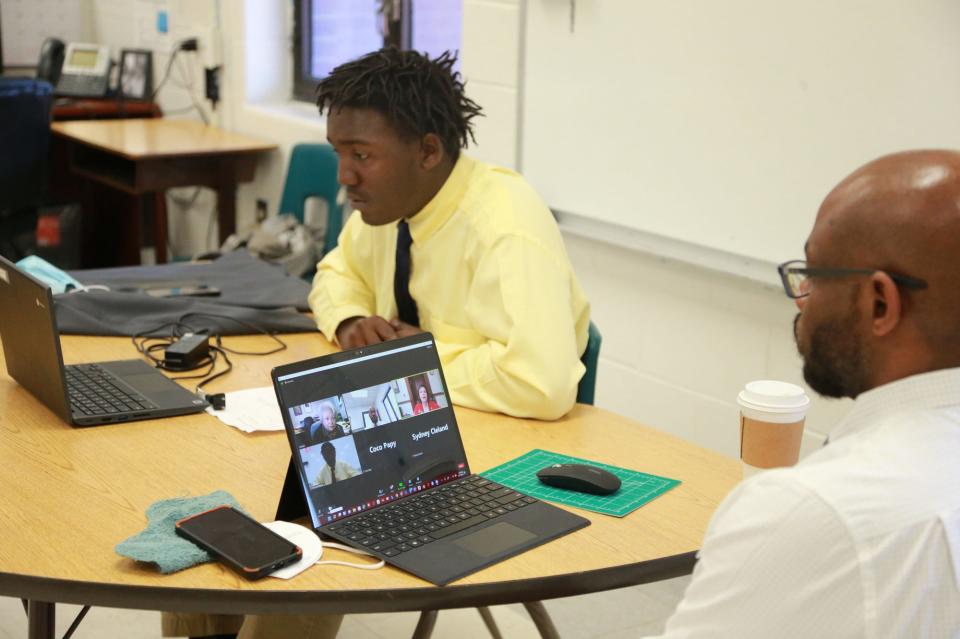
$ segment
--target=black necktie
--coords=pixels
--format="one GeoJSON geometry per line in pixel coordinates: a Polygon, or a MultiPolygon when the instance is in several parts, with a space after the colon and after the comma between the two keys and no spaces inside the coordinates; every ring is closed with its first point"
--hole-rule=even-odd
{"type": "Polygon", "coordinates": [[[409,290],[409,282],[411,271],[411,261],[410,250],[412,239],[406,219],[401,219],[398,225],[394,287],[395,300],[398,308],[398,316],[401,321],[414,326],[419,326],[419,319],[416,303],[411,296],[409,290]]]}

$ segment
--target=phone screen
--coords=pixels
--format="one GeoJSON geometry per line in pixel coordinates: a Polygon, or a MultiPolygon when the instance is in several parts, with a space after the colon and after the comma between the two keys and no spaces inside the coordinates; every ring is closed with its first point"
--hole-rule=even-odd
{"type": "Polygon", "coordinates": [[[85,68],[94,68],[96,65],[99,51],[96,49],[87,49],[75,48],[72,53],[70,58],[67,64],[73,66],[85,68]]]}
{"type": "Polygon", "coordinates": [[[229,506],[222,506],[177,522],[177,532],[198,543],[213,553],[225,559],[234,567],[251,576],[260,576],[299,559],[301,553],[299,547],[237,510],[229,506]]]}

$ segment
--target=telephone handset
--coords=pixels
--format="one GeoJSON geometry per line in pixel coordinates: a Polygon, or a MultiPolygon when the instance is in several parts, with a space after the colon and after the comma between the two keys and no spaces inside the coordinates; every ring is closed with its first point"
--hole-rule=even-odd
{"type": "Polygon", "coordinates": [[[62,96],[87,97],[100,97],[107,93],[112,62],[109,55],[109,46],[84,43],[64,43],[54,38],[48,38],[43,45],[38,66],[38,77],[53,83],[56,94],[62,96]]]}
{"type": "Polygon", "coordinates": [[[56,86],[60,77],[63,64],[65,48],[64,42],[56,38],[48,38],[43,42],[37,67],[37,79],[48,81],[51,85],[56,86]]]}

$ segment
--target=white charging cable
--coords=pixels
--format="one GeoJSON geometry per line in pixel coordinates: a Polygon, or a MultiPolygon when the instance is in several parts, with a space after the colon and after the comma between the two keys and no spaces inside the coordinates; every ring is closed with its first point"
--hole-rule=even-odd
{"type": "MultiPolygon", "coordinates": [[[[334,560],[317,560],[314,565],[341,565],[361,569],[370,570],[382,568],[385,564],[384,560],[380,560],[374,563],[363,564],[334,560]]],[[[334,542],[321,542],[322,548],[334,548],[346,551],[352,553],[368,557],[375,557],[363,551],[341,544],[334,542]]]]}

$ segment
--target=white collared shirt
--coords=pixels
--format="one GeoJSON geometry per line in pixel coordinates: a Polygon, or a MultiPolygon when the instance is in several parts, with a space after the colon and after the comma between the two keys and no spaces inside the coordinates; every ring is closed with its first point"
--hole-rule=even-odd
{"type": "Polygon", "coordinates": [[[768,471],[740,484],[721,505],[711,521],[686,595],[667,625],[663,637],[769,638],[960,637],[960,369],[949,369],[910,377],[861,394],[849,415],[832,431],[830,444],[792,468],[768,471]]]}

